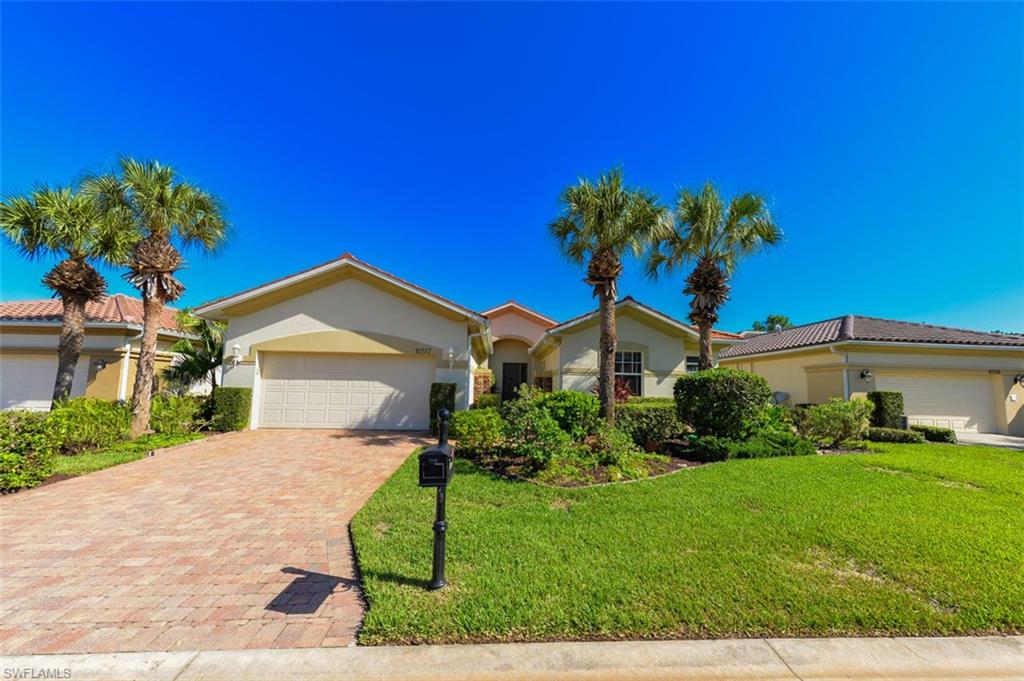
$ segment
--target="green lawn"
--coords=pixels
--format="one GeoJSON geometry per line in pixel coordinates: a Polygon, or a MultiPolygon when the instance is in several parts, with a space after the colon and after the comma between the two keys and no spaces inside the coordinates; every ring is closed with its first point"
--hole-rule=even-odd
{"type": "Polygon", "coordinates": [[[359,641],[369,644],[472,641],[792,635],[944,634],[1024,631],[1024,453],[994,448],[931,444],[880,446],[881,453],[732,461],[683,471],[654,480],[584,489],[557,489],[496,478],[461,460],[449,490],[448,588],[434,593],[422,589],[429,577],[434,491],[416,487],[415,456],[409,459],[355,517],[351,525],[370,607],[359,641]]]}
{"type": "Polygon", "coordinates": [[[201,434],[192,433],[181,435],[149,435],[105,449],[72,456],[57,456],[53,475],[68,476],[78,476],[143,458],[152,450],[169,447],[201,438],[201,434]]]}

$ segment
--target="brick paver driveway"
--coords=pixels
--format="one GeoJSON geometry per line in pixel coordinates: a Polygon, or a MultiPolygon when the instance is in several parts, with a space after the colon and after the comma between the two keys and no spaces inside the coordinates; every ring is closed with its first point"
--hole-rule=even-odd
{"type": "Polygon", "coordinates": [[[0,654],[333,646],[351,644],[363,613],[346,524],[353,514],[423,439],[407,434],[308,430],[265,430],[221,435],[162,452],[153,457],[43,487],[0,498],[0,654]]]}

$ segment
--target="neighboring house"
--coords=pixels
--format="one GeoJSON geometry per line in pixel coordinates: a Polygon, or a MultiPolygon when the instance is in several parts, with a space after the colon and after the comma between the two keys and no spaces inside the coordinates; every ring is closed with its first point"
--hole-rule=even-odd
{"type": "MultiPolygon", "coordinates": [[[[346,254],[341,257],[290,276],[199,306],[195,313],[227,323],[223,385],[253,388],[251,427],[422,429],[428,426],[428,401],[431,382],[451,382],[457,385],[456,408],[465,409],[473,402],[481,369],[492,369],[499,389],[508,394],[522,382],[589,391],[596,378],[597,323],[592,312],[564,325],[512,301],[480,314],[346,254]]],[[[642,376],[638,384],[641,394],[671,395],[671,381],[686,370],[688,358],[697,356],[696,330],[627,298],[619,303],[619,336],[623,345],[624,377],[642,376]]],[[[717,347],[740,339],[729,334],[719,334],[717,347]]]]}
{"type": "MultiPolygon", "coordinates": [[[[49,410],[57,371],[57,350],[62,320],[62,302],[56,298],[0,303],[0,409],[49,410]]],[[[87,304],[84,342],[72,385],[71,397],[85,396],[113,400],[124,400],[130,398],[139,353],[143,318],[142,300],[118,294],[87,304]]],[[[158,375],[174,359],[168,348],[184,335],[179,329],[174,308],[165,308],[158,337],[156,371],[158,375]]]]}
{"type": "Polygon", "coordinates": [[[720,354],[720,364],[762,374],[782,399],[790,404],[819,403],[833,397],[855,398],[875,389],[902,392],[907,415],[911,424],[937,425],[962,430],[1024,436],[1024,337],[980,332],[855,315],[848,315],[780,331],[756,335],[720,354]]]}

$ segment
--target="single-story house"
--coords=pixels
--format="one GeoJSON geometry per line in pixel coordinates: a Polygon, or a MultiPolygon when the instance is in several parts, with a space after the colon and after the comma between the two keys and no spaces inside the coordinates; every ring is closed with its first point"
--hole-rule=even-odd
{"type": "MultiPolygon", "coordinates": [[[[226,322],[224,386],[249,387],[254,391],[250,427],[425,429],[428,423],[430,385],[435,382],[456,383],[456,408],[468,408],[478,393],[490,389],[491,374],[506,397],[521,383],[589,391],[596,380],[597,316],[594,311],[563,324],[511,301],[481,314],[344,253],[340,258],[198,307],[197,314],[226,322]]],[[[697,354],[696,330],[629,298],[619,301],[620,374],[645,395],[671,395],[672,383],[697,354]]],[[[716,349],[740,341],[739,336],[717,333],[716,349]]]]}
{"type": "MultiPolygon", "coordinates": [[[[0,409],[49,410],[57,371],[57,351],[63,312],[61,301],[55,298],[0,303],[0,409]]],[[[124,400],[130,398],[140,347],[143,319],[142,300],[117,293],[86,305],[85,339],[73,381],[71,397],[85,396],[111,400],[124,400]]],[[[172,362],[174,355],[168,350],[175,341],[186,336],[178,327],[176,309],[165,307],[158,336],[156,371],[157,375],[172,362]]]]}
{"type": "Polygon", "coordinates": [[[780,400],[792,404],[824,402],[833,397],[848,399],[874,390],[901,391],[910,424],[934,425],[975,432],[1024,435],[1024,337],[981,332],[856,315],[847,315],[784,330],[750,336],[743,342],[719,353],[720,364],[750,371],[765,377],[780,400]]]}

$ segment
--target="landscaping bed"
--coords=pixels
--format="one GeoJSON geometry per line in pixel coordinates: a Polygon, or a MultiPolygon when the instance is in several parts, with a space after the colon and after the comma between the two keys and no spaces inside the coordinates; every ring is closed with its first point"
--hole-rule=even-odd
{"type": "Polygon", "coordinates": [[[406,462],[353,519],[351,526],[369,610],[359,640],[365,644],[501,641],[790,636],[991,634],[1024,632],[1024,553],[1024,458],[1017,452],[979,446],[875,444],[877,452],[836,457],[808,456],[727,461],[636,483],[563,490],[504,478],[459,457],[448,497],[448,587],[435,593],[423,589],[429,578],[434,494],[416,486],[416,460],[406,462]]]}

